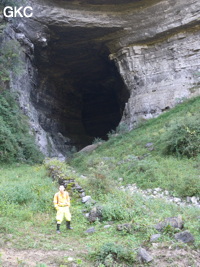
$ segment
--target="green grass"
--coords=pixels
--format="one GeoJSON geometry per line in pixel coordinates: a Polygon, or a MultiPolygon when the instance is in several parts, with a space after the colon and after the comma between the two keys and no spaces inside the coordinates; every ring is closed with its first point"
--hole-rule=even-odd
{"type": "MultiPolygon", "coordinates": [[[[86,208],[81,202],[76,193],[72,195],[72,218],[73,231],[66,231],[64,223],[61,226],[62,235],[56,235],[55,212],[52,203],[53,196],[57,189],[57,185],[47,175],[47,171],[43,165],[32,166],[24,165],[1,165],[0,174],[0,192],[1,196],[0,203],[1,208],[0,221],[0,246],[5,248],[26,249],[32,249],[50,251],[74,251],[76,260],[82,262],[83,266],[94,266],[94,262],[106,255],[105,248],[111,247],[113,249],[117,248],[121,259],[128,257],[130,250],[134,251],[127,260],[135,260],[137,248],[142,244],[150,246],[149,239],[152,234],[157,232],[153,226],[158,222],[167,217],[176,216],[180,213],[186,223],[185,225],[195,237],[194,249],[200,245],[198,214],[198,210],[194,208],[181,208],[172,204],[168,204],[160,200],[145,200],[138,194],[131,196],[122,192],[115,190],[106,194],[92,195],[104,209],[104,216],[102,222],[96,222],[91,225],[83,215],[82,210],[86,208]],[[119,223],[131,222],[132,220],[134,233],[119,232],[115,229],[119,223]],[[93,226],[97,229],[95,233],[91,235],[85,233],[85,230],[93,226]],[[16,184],[21,189],[21,193],[24,197],[16,196],[16,184]],[[112,221],[112,226],[107,229],[103,227],[112,221]],[[9,203],[5,199],[3,196],[10,197],[9,203]],[[122,248],[128,249],[127,253],[122,248]],[[15,198],[11,198],[14,194],[15,198]],[[41,197],[45,194],[45,198],[41,197]],[[114,244],[113,248],[110,244],[114,244]]],[[[160,240],[160,242],[174,243],[175,241],[170,234],[164,234],[160,240]]],[[[67,260],[63,258],[58,261],[58,266],[64,265],[67,260]]],[[[69,167],[69,175],[71,170],[69,167]]]]}
{"type": "Polygon", "coordinates": [[[170,128],[171,124],[177,124],[184,121],[186,118],[190,120],[196,117],[200,116],[200,96],[178,105],[173,109],[161,115],[160,117],[144,122],[137,128],[126,134],[122,134],[116,137],[112,137],[90,154],[83,153],[81,154],[77,154],[70,164],[77,168],[78,168],[81,173],[90,176],[100,168],[99,172],[104,171],[105,175],[111,179],[117,180],[120,176],[124,178],[124,184],[135,183],[142,188],[149,188],[160,187],[171,191],[174,195],[181,196],[188,196],[199,195],[200,189],[200,181],[199,177],[200,163],[200,156],[194,157],[190,159],[186,157],[178,157],[171,155],[165,155],[164,150],[167,144],[163,141],[163,137],[170,128]],[[150,151],[145,146],[149,142],[153,143],[154,150],[150,151]]]}

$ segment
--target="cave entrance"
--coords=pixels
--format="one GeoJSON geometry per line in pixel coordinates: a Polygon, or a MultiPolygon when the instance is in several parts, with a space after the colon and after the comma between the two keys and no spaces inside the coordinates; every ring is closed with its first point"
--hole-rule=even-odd
{"type": "Polygon", "coordinates": [[[40,114],[40,123],[46,132],[50,133],[55,143],[63,154],[66,149],[66,145],[75,146],[78,150],[91,143],[96,138],[107,139],[107,135],[111,130],[115,130],[119,123],[123,114],[124,107],[129,97],[129,93],[113,61],[109,61],[109,50],[106,45],[106,42],[101,40],[107,34],[109,34],[116,29],[105,29],[97,28],[93,29],[73,28],[65,29],[57,27],[50,27],[50,34],[51,37],[48,46],[42,47],[36,47],[36,52],[35,57],[39,75],[39,86],[32,91],[32,100],[40,114]],[[61,138],[63,143],[61,146],[61,138]]]}

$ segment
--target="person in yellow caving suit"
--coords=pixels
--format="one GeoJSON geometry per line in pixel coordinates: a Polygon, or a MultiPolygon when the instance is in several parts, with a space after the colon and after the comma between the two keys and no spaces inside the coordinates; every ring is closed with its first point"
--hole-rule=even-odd
{"type": "Polygon", "coordinates": [[[59,188],[59,192],[57,192],[54,196],[54,201],[53,199],[55,209],[57,210],[56,218],[57,224],[57,233],[60,233],[60,226],[64,218],[65,218],[66,222],[66,225],[67,229],[74,229],[70,226],[71,218],[71,214],[69,209],[70,205],[70,201],[69,194],[66,190],[65,192],[65,187],[62,185],[60,185],[59,188]]]}

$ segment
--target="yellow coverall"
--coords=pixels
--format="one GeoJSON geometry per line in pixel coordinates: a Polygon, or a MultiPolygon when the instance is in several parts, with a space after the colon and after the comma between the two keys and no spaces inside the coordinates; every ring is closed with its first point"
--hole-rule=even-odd
{"type": "Polygon", "coordinates": [[[70,204],[70,200],[69,195],[67,191],[62,192],[64,193],[58,192],[54,195],[54,206],[57,211],[56,217],[57,223],[57,224],[61,224],[63,220],[64,216],[66,220],[67,221],[71,221],[71,214],[69,210],[70,204]]]}

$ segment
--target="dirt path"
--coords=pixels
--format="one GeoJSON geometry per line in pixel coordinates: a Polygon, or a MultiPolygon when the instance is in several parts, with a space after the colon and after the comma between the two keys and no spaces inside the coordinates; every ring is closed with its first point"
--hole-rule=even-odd
{"type": "Polygon", "coordinates": [[[163,246],[163,244],[153,244],[157,247],[152,247],[150,250],[151,255],[153,256],[154,260],[151,266],[164,267],[200,267],[200,250],[196,251],[188,247],[187,248],[183,248],[177,247],[178,248],[167,247],[163,246]]]}
{"type": "MultiPolygon", "coordinates": [[[[41,266],[38,264],[45,264],[49,267],[58,267],[62,266],[77,267],[79,266],[74,259],[71,263],[66,260],[70,257],[77,260],[77,255],[75,251],[55,251],[53,250],[49,251],[32,249],[30,250],[20,250],[4,248],[0,249],[1,258],[1,262],[0,266],[5,267],[30,267],[41,266]]],[[[181,267],[200,267],[200,251],[196,251],[189,249],[191,248],[183,249],[184,248],[171,249],[161,245],[162,244],[157,244],[158,248],[151,248],[150,252],[154,259],[154,261],[148,265],[150,266],[163,267],[172,267],[176,266],[181,267]]],[[[81,266],[88,267],[94,267],[90,264],[83,261],[81,266]]],[[[133,266],[142,266],[144,265],[139,263],[133,266]]]]}
{"type": "MultiPolygon", "coordinates": [[[[6,249],[1,248],[0,251],[1,258],[1,262],[0,266],[5,267],[34,267],[40,264],[45,264],[49,267],[58,267],[61,265],[67,264],[69,257],[74,258],[72,259],[77,259],[77,254],[73,251],[55,251],[53,250],[49,251],[32,249],[30,250],[18,250],[10,248],[4,248],[6,249]]],[[[72,262],[71,265],[72,267],[78,266],[77,264],[72,262]]],[[[86,265],[84,266],[88,266],[90,265],[86,265]]]]}

